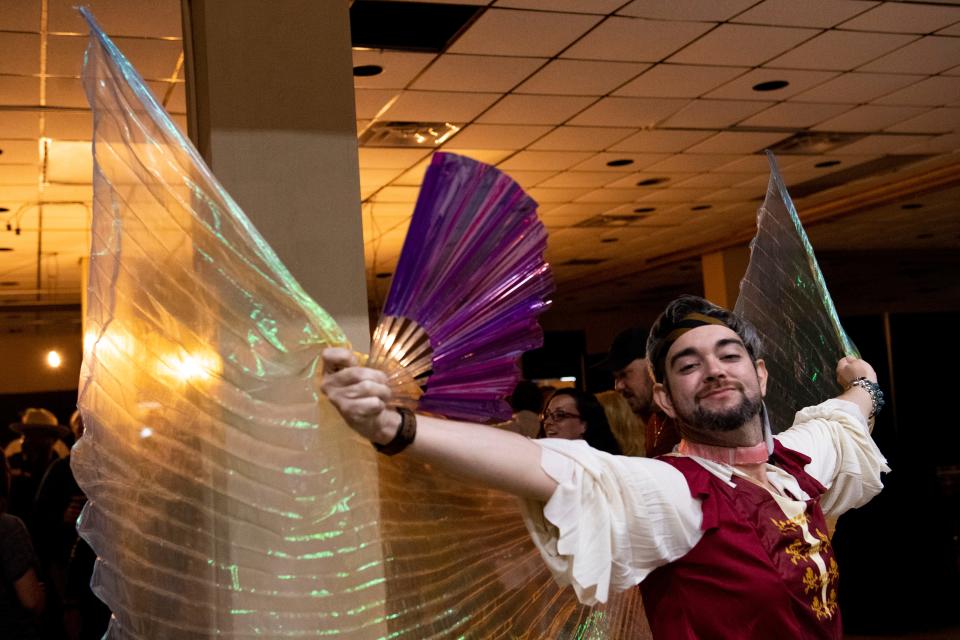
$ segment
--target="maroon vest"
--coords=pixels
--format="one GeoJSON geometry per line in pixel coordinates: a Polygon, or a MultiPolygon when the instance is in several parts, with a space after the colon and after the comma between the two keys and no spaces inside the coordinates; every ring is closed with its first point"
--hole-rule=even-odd
{"type": "Polygon", "coordinates": [[[821,542],[812,545],[805,540],[799,523],[790,521],[767,490],[734,476],[735,489],[690,458],[673,456],[658,458],[678,469],[685,476],[692,495],[701,500],[703,515],[703,538],[681,559],[653,571],[641,584],[646,613],[655,639],[800,639],[843,638],[837,599],[838,570],[819,500],[826,488],[802,470],[811,459],[776,443],[770,462],[792,475],[810,498],[805,509],[806,528],[821,542]],[[815,560],[818,551],[822,564],[815,560]]]}

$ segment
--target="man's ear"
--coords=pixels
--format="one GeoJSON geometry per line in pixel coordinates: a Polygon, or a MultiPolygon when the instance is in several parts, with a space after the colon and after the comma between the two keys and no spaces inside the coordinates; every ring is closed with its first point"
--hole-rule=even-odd
{"type": "Polygon", "coordinates": [[[653,388],[653,396],[656,403],[669,417],[673,418],[677,417],[669,391],[663,383],[655,382],[653,388]]]}
{"type": "Polygon", "coordinates": [[[765,397],[767,388],[768,373],[763,359],[757,359],[755,366],[760,388],[761,397],[765,397]]]}

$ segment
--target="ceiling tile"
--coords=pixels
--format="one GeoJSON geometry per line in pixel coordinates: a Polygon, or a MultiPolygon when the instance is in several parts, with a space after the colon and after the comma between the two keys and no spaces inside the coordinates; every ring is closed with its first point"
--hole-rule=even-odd
{"type": "Polygon", "coordinates": [[[591,190],[589,187],[573,188],[546,188],[542,186],[538,186],[527,190],[528,194],[539,203],[567,203],[587,193],[591,190]]]}
{"type": "Polygon", "coordinates": [[[721,128],[733,125],[749,116],[770,106],[773,102],[729,100],[720,100],[698,99],[691,102],[665,122],[665,126],[676,127],[721,128]]]}
{"type": "Polygon", "coordinates": [[[816,35],[818,31],[809,29],[729,24],[723,24],[670,58],[670,62],[697,64],[756,66],[761,64],[796,45],[816,35]]]}
{"type": "Polygon", "coordinates": [[[878,131],[923,112],[923,108],[911,107],[904,107],[864,105],[853,109],[843,114],[816,125],[813,129],[831,131],[852,131],[867,132],[878,131]]]}
{"type": "MultiPolygon", "coordinates": [[[[163,37],[181,37],[181,9],[177,2],[157,2],[153,0],[92,0],[83,4],[90,7],[100,24],[110,36],[163,37]]],[[[86,34],[88,29],[85,21],[75,9],[76,3],[71,0],[49,0],[48,30],[52,32],[68,32],[86,34]]]]}
{"type": "Polygon", "coordinates": [[[585,171],[567,171],[556,175],[542,182],[540,186],[547,187],[572,187],[577,188],[590,187],[594,188],[606,185],[616,180],[619,174],[603,171],[597,171],[593,172],[585,171]]]}
{"type": "Polygon", "coordinates": [[[762,150],[791,135],[786,132],[743,132],[734,131],[730,132],[721,132],[706,140],[687,149],[685,153],[694,154],[726,154],[751,153],[762,150]]]}
{"type": "Polygon", "coordinates": [[[40,105],[40,79],[27,76],[0,76],[0,105],[31,107],[40,105]]]}
{"type": "Polygon", "coordinates": [[[585,127],[564,126],[559,127],[530,145],[529,149],[550,150],[600,151],[623,139],[635,131],[631,128],[585,127]]]}
{"type": "Polygon", "coordinates": [[[46,105],[52,107],[74,107],[83,108],[89,106],[80,80],[71,78],[47,78],[46,83],[46,105]]]}
{"type": "Polygon", "coordinates": [[[403,91],[394,103],[386,110],[383,117],[391,120],[465,122],[471,121],[493,103],[499,96],[498,94],[484,93],[468,93],[413,91],[403,91]]]}
{"type": "Polygon", "coordinates": [[[685,99],[648,98],[630,98],[608,97],[602,99],[571,120],[569,124],[580,125],[615,126],[651,127],[679,109],[689,101],[685,99]]]}
{"type": "MultiPolygon", "coordinates": [[[[2,150],[2,155],[0,155],[0,164],[33,164],[36,171],[36,166],[39,160],[39,140],[0,140],[0,150],[2,150]]],[[[32,123],[36,126],[36,120],[32,123]]]]}
{"type": "Polygon", "coordinates": [[[937,6],[928,4],[912,3],[885,2],[880,5],[843,23],[839,28],[865,31],[924,34],[936,31],[960,21],[960,7],[937,6]]]}
{"type": "Polygon", "coordinates": [[[185,83],[181,82],[171,83],[165,83],[147,82],[148,85],[160,103],[168,113],[173,113],[186,114],[186,102],[185,83]]]}
{"type": "Polygon", "coordinates": [[[804,174],[825,175],[839,171],[876,159],[877,155],[869,154],[843,154],[834,152],[830,154],[824,154],[813,156],[782,156],[777,160],[784,167],[784,172],[793,175],[804,174]],[[821,167],[815,166],[827,162],[840,162],[827,167],[821,167]]]}
{"type": "Polygon", "coordinates": [[[910,119],[889,127],[888,131],[908,133],[947,133],[957,131],[960,127],[960,108],[937,108],[910,119]]]}
{"type": "Polygon", "coordinates": [[[64,112],[48,112],[45,116],[45,132],[48,137],[65,140],[92,140],[92,113],[88,111],[64,112]]]}
{"type": "Polygon", "coordinates": [[[878,134],[865,137],[857,141],[833,151],[835,155],[841,157],[853,154],[874,156],[890,154],[894,155],[912,153],[906,149],[930,138],[929,136],[891,135],[878,134]]]}
{"type": "Polygon", "coordinates": [[[49,35],[47,41],[47,74],[75,77],[79,77],[82,69],[82,62],[88,38],[79,36],[67,36],[49,35]]]}
{"type": "Polygon", "coordinates": [[[419,191],[419,187],[407,186],[388,186],[380,190],[374,198],[374,202],[399,203],[412,203],[416,202],[419,191]]]}
{"type": "Polygon", "coordinates": [[[902,152],[910,154],[922,154],[951,153],[960,147],[960,134],[946,134],[928,138],[922,142],[906,147],[902,152]]]}
{"type": "Polygon", "coordinates": [[[937,35],[952,36],[960,36],[960,23],[959,23],[949,27],[941,30],[937,32],[937,35]]]}
{"type": "MultiPolygon", "coordinates": [[[[528,189],[542,183],[558,173],[551,171],[527,171],[513,170],[506,174],[524,189],[528,189]]],[[[557,186],[578,186],[576,185],[554,185],[557,186]]]]}
{"type": "Polygon", "coordinates": [[[524,94],[525,95],[508,95],[494,105],[479,118],[478,122],[494,124],[560,124],[566,121],[595,101],[594,97],[570,96],[549,96],[524,94]]]}
{"type": "Polygon", "coordinates": [[[16,75],[30,75],[39,73],[40,57],[40,37],[34,34],[10,33],[0,32],[0,51],[4,52],[0,59],[0,73],[16,75]]]}
{"type": "Polygon", "coordinates": [[[715,192],[716,188],[684,188],[672,187],[669,189],[663,189],[640,197],[636,202],[643,203],[689,203],[694,202],[715,192]]]}
{"type": "Polygon", "coordinates": [[[611,148],[615,151],[640,152],[679,152],[712,135],[713,131],[691,130],[677,130],[648,130],[639,132],[611,148]]]}
{"type": "MultiPolygon", "coordinates": [[[[720,187],[729,187],[748,180],[757,176],[757,174],[749,173],[723,173],[709,172],[698,174],[679,182],[674,186],[688,188],[711,188],[715,190],[720,187]]],[[[766,177],[765,173],[762,177],[766,177]]]]}
{"type": "Polygon", "coordinates": [[[527,170],[565,170],[583,161],[592,155],[588,152],[550,151],[521,151],[498,165],[498,167],[508,171],[512,169],[527,170]]]}
{"type": "MultiPolygon", "coordinates": [[[[583,13],[606,15],[621,5],[624,0],[550,0],[549,10],[560,12],[583,13]]],[[[543,9],[543,0],[497,0],[494,6],[506,8],[543,9]]],[[[486,4],[482,0],[475,4],[486,4]]]]}
{"type": "Polygon", "coordinates": [[[577,199],[576,202],[585,203],[602,203],[619,204],[636,201],[636,199],[643,196],[647,191],[640,188],[625,189],[607,188],[602,188],[590,192],[577,199]]]}
{"type": "Polygon", "coordinates": [[[513,125],[503,125],[481,124],[474,123],[467,126],[450,139],[444,146],[445,149],[517,149],[524,148],[533,141],[550,131],[552,127],[548,126],[513,125]]]}
{"type": "Polygon", "coordinates": [[[359,173],[361,191],[371,193],[389,183],[403,172],[399,169],[361,169],[359,173]]]}
{"type": "Polygon", "coordinates": [[[488,9],[450,48],[449,53],[465,53],[526,56],[554,56],[601,20],[600,16],[503,9],[488,9]]]}
{"type": "Polygon", "coordinates": [[[406,88],[412,79],[431,61],[435,58],[435,54],[429,53],[358,49],[353,49],[352,54],[354,66],[375,65],[382,67],[383,72],[375,76],[355,76],[353,81],[356,88],[382,88],[401,89],[406,88]]]}
{"type": "Polygon", "coordinates": [[[547,59],[500,56],[484,56],[448,54],[440,57],[412,84],[412,88],[454,91],[497,92],[507,92],[545,63],[547,59]]]}
{"type": "Polygon", "coordinates": [[[916,36],[893,34],[877,34],[847,31],[838,31],[830,30],[792,49],[783,55],[770,61],[767,66],[789,68],[837,70],[849,70],[857,67],[908,43],[916,36]]]}
{"type": "Polygon", "coordinates": [[[707,3],[700,0],[636,0],[617,12],[624,15],[648,18],[684,20],[723,21],[728,19],[753,4],[756,0],[713,0],[707,3]]]}
{"type": "Polygon", "coordinates": [[[714,26],[708,23],[663,21],[655,21],[636,18],[612,17],[605,21],[564,52],[562,58],[613,60],[643,62],[657,62],[684,46],[714,26]]]}
{"type": "Polygon", "coordinates": [[[715,169],[714,172],[723,173],[754,173],[769,172],[769,163],[765,155],[759,154],[755,155],[750,155],[746,156],[715,169]]]}
{"type": "Polygon", "coordinates": [[[868,2],[857,0],[805,0],[801,3],[794,0],[767,0],[731,19],[734,22],[787,26],[828,28],[834,26],[840,22],[877,5],[877,2],[868,2]]]}
{"type": "Polygon", "coordinates": [[[610,92],[649,67],[647,64],[622,62],[571,60],[556,59],[551,62],[516,89],[514,93],[559,94],[601,96],[610,92]]]}
{"type": "Polygon", "coordinates": [[[783,100],[824,82],[836,76],[836,72],[830,71],[812,71],[773,69],[764,68],[753,70],[707,94],[708,98],[743,99],[760,99],[783,100]],[[779,89],[767,91],[756,91],[752,88],[761,83],[779,80],[789,82],[788,86],[779,89]]]}
{"type": "Polygon", "coordinates": [[[810,127],[849,110],[853,107],[848,104],[834,104],[783,102],[775,105],[743,121],[740,125],[752,127],[781,127],[794,129],[810,127]]]}
{"type": "MultiPolygon", "coordinates": [[[[921,73],[934,74],[954,67],[960,58],[960,38],[952,37],[926,36],[859,68],[863,71],[873,71],[887,73],[921,73]]],[[[878,37],[872,33],[871,37],[878,37]]]]}
{"type": "Polygon", "coordinates": [[[870,102],[876,98],[923,79],[922,75],[907,75],[851,72],[842,75],[792,98],[792,102],[812,102],[858,104],[870,102]]]}
{"type": "Polygon", "coordinates": [[[41,3],[37,1],[32,1],[9,2],[5,3],[3,10],[0,14],[0,30],[7,31],[26,31],[39,33],[40,29],[41,3]]]}
{"type": "MultiPolygon", "coordinates": [[[[144,79],[166,79],[174,76],[178,59],[182,51],[181,41],[159,40],[117,37],[113,39],[116,45],[130,61],[144,79]]],[[[80,77],[87,40],[86,36],[60,36],[52,35],[48,37],[47,60],[47,70],[48,74],[76,77],[80,77]]]]}
{"type": "Polygon", "coordinates": [[[616,96],[645,97],[698,97],[745,72],[748,68],[742,67],[701,66],[694,65],[658,64],[615,92],[616,96]]]}
{"type": "Polygon", "coordinates": [[[38,177],[38,168],[36,164],[12,164],[4,163],[0,165],[0,184],[7,185],[31,185],[36,184],[38,177]]]}
{"type": "Polygon", "coordinates": [[[637,190],[640,195],[649,193],[654,190],[665,190],[672,187],[676,183],[685,181],[692,177],[693,173],[687,172],[682,172],[654,171],[651,169],[644,169],[619,178],[617,180],[606,185],[607,188],[618,189],[632,189],[637,190]],[[666,180],[658,184],[641,186],[637,184],[650,179],[655,179],[666,180]]]}
{"type": "Polygon", "coordinates": [[[955,103],[960,99],[960,78],[956,77],[937,76],[931,77],[905,88],[877,99],[876,104],[929,106],[943,106],[955,103]]]}
{"type": "Polygon", "coordinates": [[[738,154],[730,153],[723,154],[719,153],[703,154],[681,153],[647,167],[644,171],[652,173],[697,173],[711,170],[737,159],[738,154]]]}
{"type": "MultiPolygon", "coordinates": [[[[451,147],[457,154],[466,156],[478,161],[493,165],[497,164],[512,154],[513,150],[495,149],[469,148],[451,147]]],[[[448,145],[444,145],[445,151],[448,145]]]]}
{"type": "Polygon", "coordinates": [[[355,97],[355,101],[356,117],[360,119],[370,119],[375,118],[390,100],[399,95],[397,91],[385,89],[358,89],[354,91],[355,97]]]}
{"type": "Polygon", "coordinates": [[[427,149],[410,149],[366,148],[362,147],[358,150],[359,158],[359,168],[364,169],[407,169],[421,160],[431,152],[427,149]]]}
{"type": "Polygon", "coordinates": [[[572,170],[579,171],[603,171],[618,174],[630,173],[643,168],[668,157],[668,154],[651,153],[643,154],[620,152],[607,152],[597,154],[585,161],[573,167],[572,170]],[[632,162],[626,165],[618,164],[614,166],[608,166],[609,161],[631,160],[632,162]]]}

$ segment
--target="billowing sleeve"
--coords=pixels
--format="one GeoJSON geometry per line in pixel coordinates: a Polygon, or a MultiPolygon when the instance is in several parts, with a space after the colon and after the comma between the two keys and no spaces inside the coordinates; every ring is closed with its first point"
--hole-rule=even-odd
{"type": "Polygon", "coordinates": [[[866,419],[855,404],[840,399],[832,399],[820,404],[805,408],[797,413],[792,427],[777,436],[782,444],[812,458],[805,470],[828,489],[821,500],[821,506],[828,517],[838,517],[848,510],[862,506],[882,490],[881,474],[890,471],[885,458],[872,439],[866,419]]]}
{"type": "Polygon", "coordinates": [[[546,439],[535,441],[542,447],[541,466],[559,484],[547,504],[528,500],[522,503],[524,518],[533,540],[558,583],[572,586],[581,602],[588,605],[606,601],[611,590],[623,590],[639,584],[653,569],[686,555],[700,539],[702,515],[699,501],[693,498],[683,475],[671,465],[653,459],[615,456],[591,448],[583,441],[546,439]]]}

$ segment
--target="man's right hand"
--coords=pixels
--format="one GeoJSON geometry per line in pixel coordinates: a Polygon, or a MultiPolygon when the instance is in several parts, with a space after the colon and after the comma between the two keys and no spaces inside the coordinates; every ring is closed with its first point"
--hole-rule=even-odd
{"type": "Polygon", "coordinates": [[[399,428],[401,420],[400,414],[388,408],[387,403],[392,399],[386,376],[382,371],[357,366],[357,360],[350,350],[342,348],[330,348],[323,351],[324,375],[321,388],[351,428],[370,441],[380,444],[385,444],[391,441],[399,428]]]}

